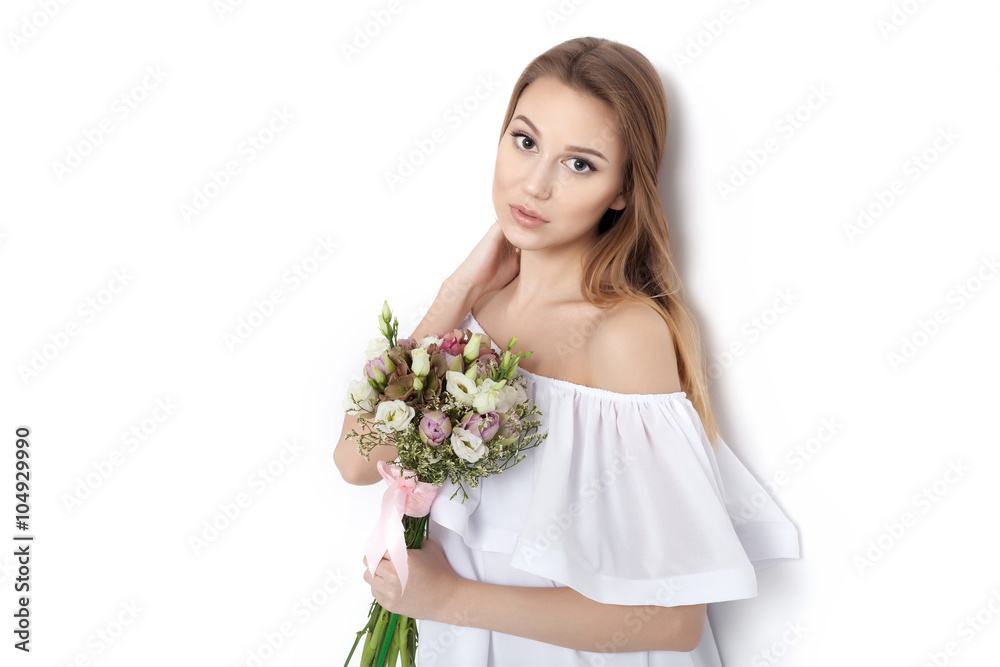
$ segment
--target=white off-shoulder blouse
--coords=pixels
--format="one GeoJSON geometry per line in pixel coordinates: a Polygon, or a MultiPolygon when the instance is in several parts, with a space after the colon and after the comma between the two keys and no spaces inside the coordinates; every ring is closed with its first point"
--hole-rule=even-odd
{"type": "MultiPolygon", "coordinates": [[[[542,410],[540,431],[549,434],[537,447],[527,450],[525,459],[502,473],[480,481],[463,504],[450,480],[441,488],[430,510],[429,531],[459,576],[493,584],[540,587],[568,586],[594,601],[609,604],[675,606],[749,598],[757,595],[755,570],[799,556],[798,531],[720,437],[717,449],[711,446],[695,408],[684,392],[657,394],[624,394],[537,375],[521,369],[529,398],[542,410]]],[[[529,666],[688,667],[722,666],[708,619],[700,645],[693,651],[590,652],[574,650],[500,632],[464,626],[457,618],[455,624],[420,619],[417,664],[421,667],[525,667],[529,666]]],[[[461,327],[488,335],[470,312],[461,327]]],[[[638,627],[643,617],[641,608],[626,626],[638,627]]]]}

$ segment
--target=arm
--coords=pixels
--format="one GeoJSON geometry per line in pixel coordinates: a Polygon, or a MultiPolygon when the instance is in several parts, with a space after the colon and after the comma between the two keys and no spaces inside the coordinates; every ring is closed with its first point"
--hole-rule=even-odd
{"type": "Polygon", "coordinates": [[[378,461],[390,462],[396,459],[398,455],[396,447],[387,445],[381,445],[373,447],[370,453],[370,461],[366,461],[358,451],[358,445],[357,440],[345,437],[353,430],[361,431],[358,416],[346,413],[341,435],[334,452],[334,461],[344,480],[351,484],[358,485],[371,485],[383,479],[377,468],[378,461]]]}
{"type": "Polygon", "coordinates": [[[463,578],[458,584],[451,616],[437,620],[462,626],[488,629],[582,651],[615,652],[663,650],[688,652],[695,649],[701,641],[707,605],[701,604],[669,607],[656,605],[636,606],[599,603],[568,587],[524,587],[490,584],[463,578]]]}
{"type": "Polygon", "coordinates": [[[412,334],[413,339],[417,341],[426,336],[446,332],[458,327],[475,304],[485,292],[473,281],[457,272],[444,281],[433,303],[412,334]]]}
{"type": "MultiPolygon", "coordinates": [[[[435,300],[412,334],[416,341],[426,336],[451,330],[459,325],[481,295],[481,291],[474,284],[456,272],[443,283],[435,300]]],[[[397,458],[397,450],[394,446],[380,445],[373,448],[368,462],[357,450],[357,441],[346,437],[353,430],[360,430],[357,415],[346,414],[341,435],[334,452],[334,461],[344,480],[354,485],[370,485],[383,480],[377,468],[378,461],[391,461],[397,458]]]]}

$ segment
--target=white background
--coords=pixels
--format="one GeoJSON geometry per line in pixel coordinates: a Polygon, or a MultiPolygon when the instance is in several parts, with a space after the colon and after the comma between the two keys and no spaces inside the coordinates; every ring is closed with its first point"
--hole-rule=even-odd
{"type": "Polygon", "coordinates": [[[712,396],[724,438],[773,494],[802,533],[803,559],[760,573],[758,598],[715,605],[711,612],[726,665],[926,664],[981,665],[1000,647],[1000,576],[993,518],[998,460],[995,424],[999,279],[984,263],[1000,250],[996,216],[999,7],[990,2],[667,2],[500,3],[406,2],[392,15],[387,3],[261,2],[13,2],[3,9],[0,241],[2,512],[6,547],[0,549],[4,664],[244,664],[283,623],[294,631],[266,665],[341,665],[372,600],[362,577],[363,545],[378,511],[382,486],[349,487],[331,462],[348,382],[357,377],[384,298],[408,334],[447,277],[492,223],[490,187],[500,125],[513,82],[531,57],[568,38],[591,34],[623,41],[647,55],[663,78],[670,107],[670,141],[660,180],[675,256],[713,364],[712,396]],[[13,650],[14,439],[19,424],[32,429],[32,653],[13,650]],[[897,179],[900,194],[852,239],[859,207],[877,209],[897,179]],[[204,528],[242,495],[250,502],[211,540],[204,528]],[[109,646],[95,633],[110,630],[130,603],[142,610],[109,646]],[[384,178],[412,156],[422,164],[393,189],[384,178]],[[438,127],[446,137],[428,156],[413,153],[438,127]],[[718,190],[735,172],[753,172],[726,198],[718,190]],[[211,185],[230,160],[241,169],[222,188],[211,185]],[[265,318],[251,315],[277,289],[282,298],[265,318]],[[248,318],[257,323],[237,345],[226,342],[248,318]],[[783,313],[770,310],[782,290],[794,297],[783,313]],[[768,145],[775,148],[760,167],[745,161],[768,145]],[[284,463],[273,462],[293,439],[300,451],[284,463]],[[196,215],[182,215],[198,194],[209,195],[196,215]],[[800,115],[794,134],[780,130],[788,113],[800,115]],[[270,465],[277,473],[262,485],[257,471],[270,465]],[[968,469],[959,477],[946,474],[951,462],[968,469]],[[372,11],[392,18],[377,30],[372,11]],[[312,269],[296,284],[293,269],[312,269]],[[275,109],[293,118],[278,126],[275,109]],[[364,45],[348,58],[344,44],[364,45]],[[840,424],[830,438],[824,420],[840,424]]]}

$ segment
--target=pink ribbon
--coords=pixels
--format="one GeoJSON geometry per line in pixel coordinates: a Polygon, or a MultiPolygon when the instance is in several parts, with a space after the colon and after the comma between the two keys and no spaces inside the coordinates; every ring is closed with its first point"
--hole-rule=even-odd
{"type": "Polygon", "coordinates": [[[404,591],[408,576],[407,549],[402,522],[403,515],[419,518],[428,514],[440,487],[427,483],[417,481],[415,472],[393,465],[388,465],[379,460],[376,467],[389,486],[383,496],[381,512],[374,529],[365,546],[366,556],[369,572],[374,576],[376,569],[387,550],[404,591]]]}

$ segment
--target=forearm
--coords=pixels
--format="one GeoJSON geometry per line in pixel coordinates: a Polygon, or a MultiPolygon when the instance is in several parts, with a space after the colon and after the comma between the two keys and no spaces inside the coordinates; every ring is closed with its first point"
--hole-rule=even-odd
{"type": "Polygon", "coordinates": [[[353,430],[362,431],[357,415],[346,414],[340,439],[337,444],[334,451],[334,461],[343,478],[350,483],[358,485],[368,485],[376,483],[383,479],[377,469],[378,461],[390,462],[396,459],[398,455],[396,447],[389,445],[377,445],[371,449],[368,461],[358,452],[358,444],[356,439],[345,437],[353,430]]]}
{"type": "Polygon", "coordinates": [[[490,584],[464,578],[458,587],[455,604],[440,621],[457,625],[487,629],[577,650],[597,652],[626,652],[659,650],[691,651],[700,643],[705,616],[705,604],[669,607],[656,605],[635,606],[598,603],[568,587],[524,587],[490,584]]]}
{"type": "Polygon", "coordinates": [[[458,275],[452,274],[442,285],[436,298],[424,317],[414,330],[411,336],[418,341],[423,337],[447,332],[458,327],[481,295],[481,289],[458,275]]]}
{"type": "MultiPolygon", "coordinates": [[[[481,290],[475,285],[453,273],[442,285],[434,302],[412,334],[416,341],[428,335],[446,332],[457,327],[481,295],[481,290]]],[[[360,430],[357,415],[346,414],[340,440],[335,448],[334,461],[344,478],[354,484],[365,485],[376,483],[382,479],[376,467],[378,461],[393,461],[397,456],[396,447],[379,445],[373,448],[367,461],[357,452],[357,441],[346,437],[352,430],[360,430]]]]}

